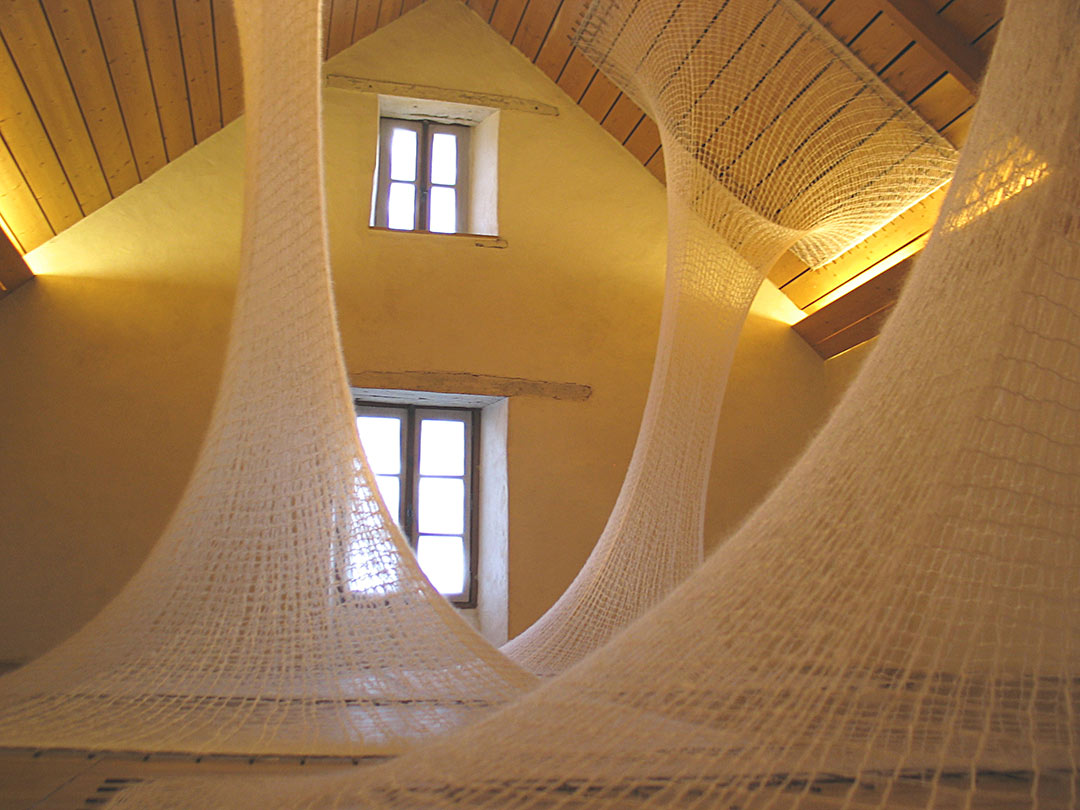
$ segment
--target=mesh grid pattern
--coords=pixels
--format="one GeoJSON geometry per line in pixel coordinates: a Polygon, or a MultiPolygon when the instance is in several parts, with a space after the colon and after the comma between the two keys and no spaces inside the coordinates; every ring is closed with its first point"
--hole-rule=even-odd
{"type": "Polygon", "coordinates": [[[513,659],[540,676],[558,673],[582,658],[655,603],[699,565],[702,557],[705,497],[719,413],[738,335],[760,283],[774,261],[789,247],[811,264],[823,264],[944,183],[954,171],[954,151],[798,5],[784,0],[727,0],[715,2],[596,0],[581,20],[578,46],[657,120],[664,146],[669,208],[668,270],[657,355],[646,410],[629,471],[612,514],[590,558],[568,590],[542,618],[502,648],[513,659]]]}
{"type": "Polygon", "coordinates": [[[664,601],[581,663],[472,726],[363,773],[253,787],[244,781],[191,781],[142,787],[121,798],[121,807],[426,808],[885,808],[1074,808],[1080,805],[1080,454],[1076,453],[1080,392],[1080,101],[1080,7],[1070,0],[1010,5],[966,147],[937,230],[921,257],[875,351],[823,431],[755,515],[664,601]],[[1039,166],[1031,183],[1013,183],[1018,166],[1039,166]]]}
{"type": "Polygon", "coordinates": [[[246,85],[246,188],[242,267],[225,370],[212,421],[192,479],[164,535],[136,576],[98,617],[60,647],[0,681],[0,745],[256,754],[343,754],[395,752],[414,739],[450,728],[530,687],[533,678],[510,663],[464,623],[422,575],[411,552],[381,503],[359,444],[342,361],[329,278],[323,208],[317,1],[238,4],[246,85]]]}

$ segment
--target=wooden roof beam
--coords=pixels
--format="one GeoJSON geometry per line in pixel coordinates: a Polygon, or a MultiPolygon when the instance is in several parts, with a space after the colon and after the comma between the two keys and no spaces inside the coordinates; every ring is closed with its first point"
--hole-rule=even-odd
{"type": "Polygon", "coordinates": [[[2,298],[17,287],[33,278],[33,274],[19,251],[8,237],[5,228],[0,233],[0,298],[2,298]]]}
{"type": "Polygon", "coordinates": [[[883,10],[922,47],[945,65],[948,71],[968,90],[974,95],[978,95],[978,86],[986,66],[986,57],[965,41],[952,25],[935,13],[925,0],[877,0],[883,10]]]}

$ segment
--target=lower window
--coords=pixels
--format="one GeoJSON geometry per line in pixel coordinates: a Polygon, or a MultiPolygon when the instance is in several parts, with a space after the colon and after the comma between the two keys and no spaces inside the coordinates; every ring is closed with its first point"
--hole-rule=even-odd
{"type": "Polygon", "coordinates": [[[476,568],[477,549],[475,519],[479,410],[376,403],[355,399],[357,430],[385,504],[415,551],[422,570],[436,589],[461,608],[476,606],[476,568]]]}

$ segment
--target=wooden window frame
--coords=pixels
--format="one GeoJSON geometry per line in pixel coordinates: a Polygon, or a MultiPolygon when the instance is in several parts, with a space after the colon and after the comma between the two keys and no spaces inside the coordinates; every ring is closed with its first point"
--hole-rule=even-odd
{"type": "Polygon", "coordinates": [[[444,594],[451,603],[460,608],[475,608],[477,604],[477,591],[479,548],[478,537],[480,473],[479,469],[480,409],[475,408],[396,404],[369,401],[359,397],[354,399],[355,415],[392,416],[402,419],[400,491],[398,523],[411,548],[416,551],[419,534],[417,507],[419,492],[420,423],[422,419],[441,416],[463,422],[465,426],[465,514],[464,518],[465,588],[460,594],[444,594]]]}
{"type": "Polygon", "coordinates": [[[413,120],[383,116],[379,120],[379,140],[373,227],[389,228],[388,204],[390,184],[390,142],[393,129],[406,129],[417,133],[418,147],[414,202],[414,227],[410,229],[393,228],[393,230],[404,232],[447,233],[430,230],[429,198],[431,189],[438,186],[456,189],[455,234],[467,233],[469,198],[469,146],[470,126],[458,124],[449,124],[423,119],[413,120]],[[456,183],[452,186],[432,183],[430,162],[433,137],[440,133],[453,134],[458,138],[456,183]]]}

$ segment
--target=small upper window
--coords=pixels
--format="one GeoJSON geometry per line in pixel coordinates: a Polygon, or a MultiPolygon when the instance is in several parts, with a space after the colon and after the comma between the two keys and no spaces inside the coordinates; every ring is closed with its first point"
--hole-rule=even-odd
{"type": "Polygon", "coordinates": [[[470,127],[423,120],[408,120],[383,117],[380,122],[379,157],[374,213],[374,225],[399,230],[429,231],[439,233],[460,233],[466,231],[468,219],[468,164],[470,127]]]}

